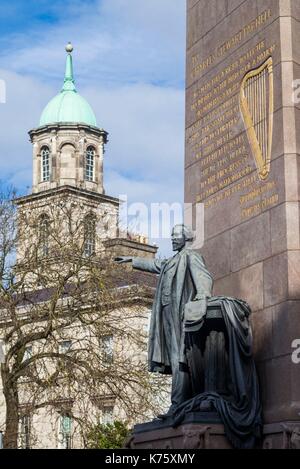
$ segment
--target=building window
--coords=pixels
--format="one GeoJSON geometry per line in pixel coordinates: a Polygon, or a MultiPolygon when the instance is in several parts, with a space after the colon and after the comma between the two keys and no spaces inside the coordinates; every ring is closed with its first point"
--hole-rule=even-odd
{"type": "Polygon", "coordinates": [[[85,218],[84,223],[84,252],[85,256],[89,257],[95,254],[96,242],[96,221],[94,216],[93,215],[89,215],[85,218]]]}
{"type": "Polygon", "coordinates": [[[27,415],[25,415],[21,417],[20,422],[20,438],[21,448],[24,449],[30,449],[30,417],[27,415]]]}
{"type": "Polygon", "coordinates": [[[67,354],[71,349],[72,345],[72,341],[70,340],[65,340],[59,343],[59,353],[62,354],[67,354]]]}
{"type": "Polygon", "coordinates": [[[42,215],[40,218],[40,228],[39,226],[40,232],[40,250],[42,257],[47,257],[49,253],[49,217],[46,215],[42,215]]]}
{"type": "Polygon", "coordinates": [[[104,362],[108,364],[113,362],[113,356],[114,340],[112,335],[109,335],[102,337],[101,342],[102,354],[104,362]]]}
{"type": "Polygon", "coordinates": [[[92,147],[88,147],[86,151],[85,158],[85,177],[86,181],[90,181],[93,182],[94,180],[94,176],[95,170],[94,172],[95,162],[95,149],[92,147]]]}
{"type": "Polygon", "coordinates": [[[59,448],[62,449],[71,449],[72,447],[72,440],[71,436],[72,426],[72,419],[69,415],[65,414],[60,415],[59,440],[59,448]]]}
{"type": "Polygon", "coordinates": [[[49,182],[50,180],[50,174],[51,170],[50,167],[50,151],[48,147],[44,146],[41,151],[41,168],[42,178],[42,182],[49,182]]]}
{"type": "Polygon", "coordinates": [[[113,414],[114,410],[113,406],[104,406],[102,410],[102,416],[101,423],[104,425],[113,424],[114,420],[114,418],[113,414]]]}

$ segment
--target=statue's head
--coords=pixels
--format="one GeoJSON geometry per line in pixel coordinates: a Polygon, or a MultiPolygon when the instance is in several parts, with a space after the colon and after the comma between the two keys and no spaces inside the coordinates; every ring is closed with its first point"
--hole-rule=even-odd
{"type": "Polygon", "coordinates": [[[191,229],[185,225],[184,224],[181,224],[177,225],[173,228],[171,236],[173,251],[180,251],[185,247],[186,243],[191,242],[194,240],[194,236],[191,229]]]}

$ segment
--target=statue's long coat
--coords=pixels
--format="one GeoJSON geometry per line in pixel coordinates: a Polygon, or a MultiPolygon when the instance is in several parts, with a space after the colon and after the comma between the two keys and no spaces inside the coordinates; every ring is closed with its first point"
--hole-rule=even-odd
{"type": "Polygon", "coordinates": [[[158,284],[152,310],[152,314],[149,338],[149,348],[148,352],[149,362],[149,370],[152,372],[159,372],[165,374],[172,374],[171,365],[168,355],[165,338],[165,334],[162,315],[163,314],[162,297],[162,283],[164,274],[167,270],[172,269],[173,273],[171,293],[171,303],[173,313],[178,320],[176,324],[176,332],[181,351],[179,359],[180,363],[186,363],[184,349],[184,336],[183,331],[184,309],[186,303],[194,300],[196,296],[201,297],[203,302],[207,302],[207,298],[211,297],[212,292],[213,280],[206,267],[203,257],[195,251],[186,248],[173,257],[167,260],[135,258],[133,262],[133,268],[154,273],[159,274],[158,284]]]}

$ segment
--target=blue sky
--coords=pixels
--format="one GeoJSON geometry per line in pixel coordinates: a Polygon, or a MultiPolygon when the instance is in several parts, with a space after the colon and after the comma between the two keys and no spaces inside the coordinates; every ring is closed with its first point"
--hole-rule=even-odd
{"type": "MultiPolygon", "coordinates": [[[[77,89],[91,104],[96,114],[99,126],[105,128],[110,134],[105,163],[105,190],[110,195],[128,194],[129,202],[183,202],[185,42],[185,0],[50,0],[1,0],[0,13],[0,79],[5,80],[7,88],[7,103],[0,106],[0,178],[13,184],[23,192],[30,191],[32,176],[32,153],[27,131],[38,126],[40,115],[45,105],[61,88],[64,73],[65,55],[64,46],[70,40],[74,45],[74,66],[77,89]]],[[[166,243],[160,242],[162,253],[166,248],[166,243]]]]}

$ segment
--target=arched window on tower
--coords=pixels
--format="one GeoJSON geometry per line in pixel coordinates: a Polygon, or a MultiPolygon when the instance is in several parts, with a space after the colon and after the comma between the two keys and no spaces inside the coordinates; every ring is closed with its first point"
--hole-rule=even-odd
{"type": "Polygon", "coordinates": [[[41,152],[41,176],[42,182],[46,182],[50,181],[51,167],[50,155],[50,151],[48,147],[47,146],[43,146],[41,152]]]}
{"type": "Polygon", "coordinates": [[[40,218],[39,225],[39,247],[42,257],[47,257],[49,254],[49,227],[50,223],[49,218],[46,214],[42,214],[40,218]]]}
{"type": "Polygon", "coordinates": [[[94,181],[95,167],[95,151],[94,147],[90,146],[89,146],[86,151],[85,158],[85,180],[88,181],[92,182],[94,181]]]}
{"type": "Polygon", "coordinates": [[[85,217],[84,222],[84,255],[88,257],[92,256],[95,254],[96,244],[96,219],[94,215],[90,214],[85,217]]]}

